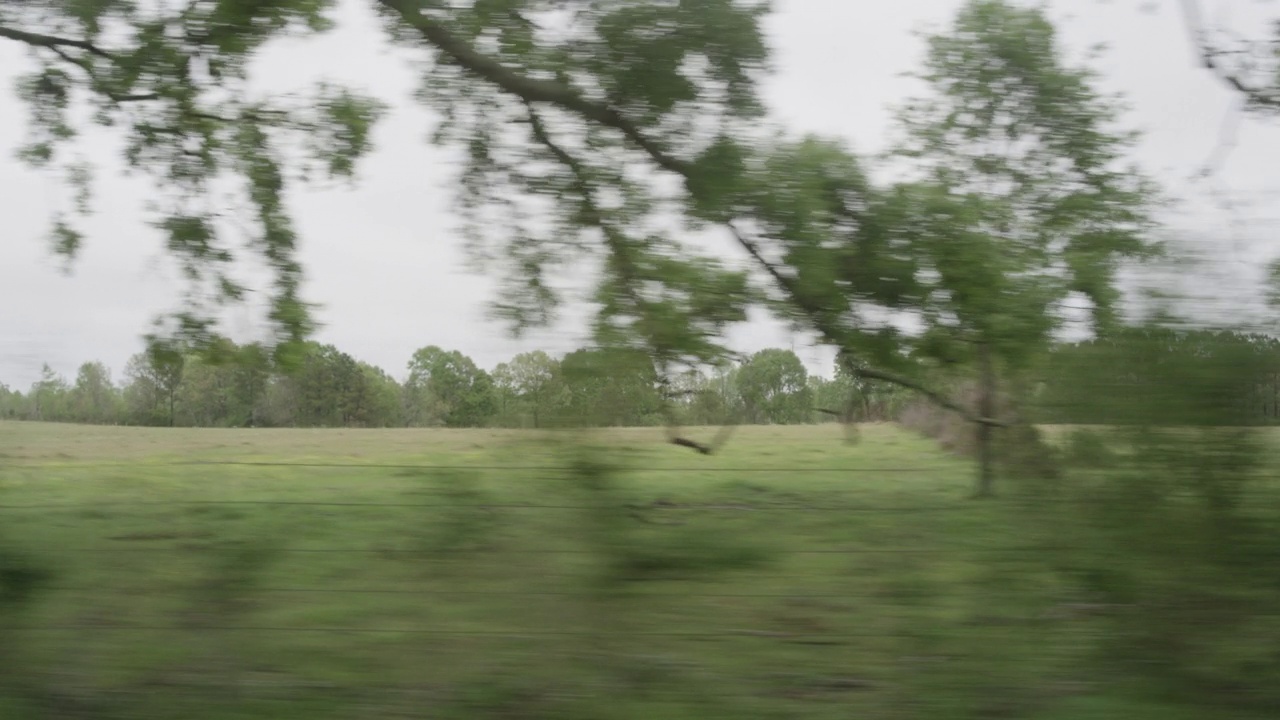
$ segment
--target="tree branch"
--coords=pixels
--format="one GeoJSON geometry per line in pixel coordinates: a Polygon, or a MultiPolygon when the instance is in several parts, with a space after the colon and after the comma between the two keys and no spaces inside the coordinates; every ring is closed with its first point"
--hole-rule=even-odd
{"type": "Polygon", "coordinates": [[[95,88],[113,102],[120,103],[146,101],[160,98],[159,93],[147,93],[125,94],[115,93],[102,86],[91,64],[83,57],[77,57],[67,52],[65,48],[77,48],[95,56],[114,61],[115,56],[92,43],[85,41],[27,32],[11,28],[0,26],[0,38],[7,38],[35,47],[47,49],[64,61],[81,69],[97,87],[95,88]]]}
{"type": "Polygon", "coordinates": [[[1280,110],[1280,90],[1273,88],[1266,88],[1252,85],[1222,66],[1219,59],[1226,52],[1213,48],[1208,39],[1208,31],[1204,24],[1198,0],[1181,0],[1182,13],[1189,33],[1203,66],[1210,71],[1231,89],[1244,95],[1248,102],[1256,107],[1267,107],[1280,110]]]}
{"type": "MultiPolygon", "coordinates": [[[[576,158],[557,144],[550,136],[530,100],[525,99],[528,121],[535,140],[541,144],[563,165],[572,173],[586,219],[601,230],[620,267],[619,271],[624,281],[624,289],[639,314],[643,316],[644,300],[634,288],[635,267],[630,257],[631,250],[617,229],[605,219],[597,204],[585,170],[576,158]]],[[[680,435],[679,425],[670,404],[670,388],[664,372],[661,376],[663,387],[663,413],[667,420],[666,428],[669,441],[673,444],[692,449],[704,455],[713,454],[728,438],[732,431],[733,425],[723,427],[711,444],[704,444],[680,435]]]]}
{"type": "Polygon", "coordinates": [[[28,32],[0,25],[0,38],[7,38],[33,46],[54,49],[65,47],[74,47],[106,59],[114,59],[110,53],[87,41],[60,37],[28,32]]]}
{"type": "MultiPolygon", "coordinates": [[[[549,103],[604,126],[616,129],[651,157],[659,166],[688,178],[693,176],[691,165],[671,155],[656,141],[646,136],[640,127],[606,104],[591,101],[573,88],[561,82],[531,78],[521,74],[479,51],[464,39],[453,34],[438,21],[425,14],[420,0],[378,0],[384,6],[397,12],[405,22],[419,31],[426,41],[471,73],[522,99],[529,108],[529,116],[535,137],[582,181],[579,163],[550,139],[532,107],[533,103],[549,103]]],[[[730,223],[729,227],[739,242],[788,294],[793,302],[805,312],[828,340],[840,347],[851,347],[844,334],[821,319],[821,310],[808,303],[794,283],[763,257],[755,246],[730,223]]],[[[862,377],[894,383],[921,393],[943,407],[959,413],[974,422],[993,425],[1004,425],[997,420],[977,417],[957,403],[907,378],[876,370],[862,369],[857,372],[862,377]]],[[[608,236],[607,223],[600,224],[608,236]]],[[[598,219],[599,212],[588,207],[598,219]]]]}
{"type": "MultiPolygon", "coordinates": [[[[822,309],[806,298],[793,279],[786,276],[763,256],[756,244],[743,235],[731,221],[727,225],[737,241],[770,275],[796,306],[802,310],[828,342],[851,353],[855,352],[855,345],[843,330],[824,320],[822,309]]],[[[909,378],[886,371],[863,367],[852,367],[852,371],[857,377],[888,382],[920,393],[941,407],[956,412],[972,422],[1004,428],[1007,424],[996,419],[983,417],[975,414],[959,403],[909,378]]]]}
{"type": "Polygon", "coordinates": [[[159,99],[160,95],[156,93],[118,94],[102,87],[100,82],[91,65],[83,59],[74,57],[67,53],[58,46],[49,46],[48,49],[65,61],[80,68],[106,97],[117,103],[135,102],[159,99]]]}
{"type": "Polygon", "coordinates": [[[421,0],[378,0],[382,5],[395,11],[429,43],[468,71],[529,103],[549,103],[601,125],[616,129],[651,157],[661,167],[687,177],[693,172],[690,164],[673,156],[656,140],[647,136],[639,126],[608,105],[589,100],[575,89],[561,82],[527,77],[479,51],[464,39],[453,34],[438,21],[424,14],[421,0]]]}

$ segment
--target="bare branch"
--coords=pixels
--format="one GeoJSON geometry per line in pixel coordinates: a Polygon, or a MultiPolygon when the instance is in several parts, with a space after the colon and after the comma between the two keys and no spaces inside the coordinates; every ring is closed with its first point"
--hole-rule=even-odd
{"type": "Polygon", "coordinates": [[[1222,65],[1221,58],[1229,52],[1214,47],[1209,40],[1208,33],[1200,9],[1198,0],[1181,0],[1182,13],[1193,44],[1198,54],[1201,64],[1231,89],[1244,95],[1249,105],[1274,109],[1280,109],[1280,89],[1253,85],[1222,65]]]}

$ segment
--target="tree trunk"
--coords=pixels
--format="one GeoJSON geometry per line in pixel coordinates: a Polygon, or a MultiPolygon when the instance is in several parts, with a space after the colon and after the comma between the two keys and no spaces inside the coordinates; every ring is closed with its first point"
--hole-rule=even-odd
{"type": "MultiPolygon", "coordinates": [[[[978,482],[975,496],[982,498],[993,496],[995,475],[994,460],[994,435],[995,427],[985,422],[980,422],[977,431],[978,482]]],[[[979,346],[980,389],[978,414],[981,419],[992,419],[995,415],[996,395],[996,378],[989,344],[984,342],[979,346]]]]}

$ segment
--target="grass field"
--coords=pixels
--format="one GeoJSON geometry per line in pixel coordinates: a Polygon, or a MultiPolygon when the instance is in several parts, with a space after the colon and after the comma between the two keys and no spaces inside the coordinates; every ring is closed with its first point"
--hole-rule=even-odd
{"type": "Polygon", "coordinates": [[[662,444],[657,430],[610,431],[577,438],[514,432],[415,430],[261,430],[153,429],[0,423],[0,549],[52,572],[33,601],[19,607],[0,604],[1,718],[417,718],[998,718],[1178,718],[1167,709],[1123,705],[1081,660],[1098,632],[1093,620],[1061,611],[1077,600],[1036,558],[1043,533],[1019,513],[1017,501],[970,502],[971,466],[887,424],[864,427],[858,445],[845,445],[839,426],[743,427],[719,456],[705,457],[662,444]],[[593,457],[619,464],[617,473],[591,472],[593,457]]]}

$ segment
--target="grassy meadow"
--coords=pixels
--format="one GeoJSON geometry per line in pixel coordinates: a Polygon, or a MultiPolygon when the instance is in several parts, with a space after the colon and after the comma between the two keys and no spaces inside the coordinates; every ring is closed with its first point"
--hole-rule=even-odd
{"type": "Polygon", "coordinates": [[[1070,610],[1079,602],[1037,557],[1049,534],[1027,519],[1016,499],[969,501],[973,468],[925,440],[889,425],[862,426],[857,444],[846,444],[840,426],[743,427],[717,456],[705,457],[662,443],[659,430],[602,431],[579,436],[471,430],[262,430],[152,429],[0,422],[0,553],[47,572],[25,603],[0,603],[0,718],[346,719],[351,718],[903,718],[1179,718],[1170,708],[1124,704],[1083,660],[1100,632],[1096,619],[1070,610]]]}

